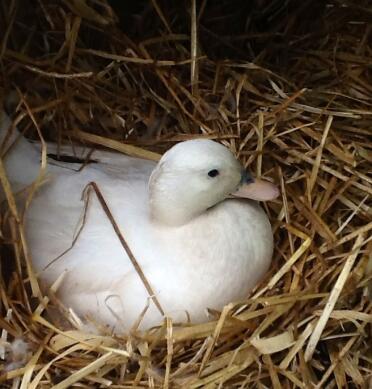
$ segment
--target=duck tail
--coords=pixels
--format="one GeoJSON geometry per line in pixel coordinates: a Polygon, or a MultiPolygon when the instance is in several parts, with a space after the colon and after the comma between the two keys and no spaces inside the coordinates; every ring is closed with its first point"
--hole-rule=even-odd
{"type": "Polygon", "coordinates": [[[31,184],[38,176],[40,169],[40,152],[29,142],[21,135],[17,128],[13,128],[11,120],[5,112],[0,106],[0,155],[5,167],[7,177],[14,191],[19,190],[31,184]]]}

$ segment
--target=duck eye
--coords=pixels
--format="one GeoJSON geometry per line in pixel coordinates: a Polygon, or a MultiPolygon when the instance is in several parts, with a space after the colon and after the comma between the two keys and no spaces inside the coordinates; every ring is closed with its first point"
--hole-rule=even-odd
{"type": "Polygon", "coordinates": [[[213,169],[208,172],[208,176],[213,178],[219,175],[219,171],[217,169],[213,169]]]}

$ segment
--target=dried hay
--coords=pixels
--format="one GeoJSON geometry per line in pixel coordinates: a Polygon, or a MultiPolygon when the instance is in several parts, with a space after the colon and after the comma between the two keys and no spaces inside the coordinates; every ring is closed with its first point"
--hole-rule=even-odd
{"type": "MultiPolygon", "coordinates": [[[[118,27],[117,18],[105,0],[37,1],[10,0],[1,4],[0,24],[1,92],[3,98],[16,88],[17,113],[13,122],[32,136],[99,147],[106,147],[126,153],[156,160],[160,153],[177,141],[199,137],[217,139],[229,146],[255,174],[274,178],[282,188],[281,201],[265,204],[275,232],[276,251],[271,271],[249,299],[228,306],[209,323],[175,328],[168,319],[159,330],[123,338],[90,335],[78,330],[65,330],[45,316],[45,307],[54,303],[41,295],[30,265],[22,225],[22,211],[17,209],[1,162],[0,179],[6,193],[8,208],[2,216],[2,241],[14,248],[14,271],[7,279],[1,279],[1,355],[6,369],[1,372],[0,381],[3,388],[131,387],[244,388],[254,387],[295,388],[371,387],[372,383],[372,319],[371,166],[372,89],[371,78],[372,48],[370,44],[372,10],[368,1],[299,2],[274,0],[203,2],[114,2],[121,17],[122,31],[118,27]]],[[[2,267],[13,258],[4,253],[2,267]]]]}

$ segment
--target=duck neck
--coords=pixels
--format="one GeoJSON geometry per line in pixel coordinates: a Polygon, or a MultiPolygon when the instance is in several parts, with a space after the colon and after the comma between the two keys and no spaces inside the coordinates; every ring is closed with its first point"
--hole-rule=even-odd
{"type": "Polygon", "coordinates": [[[174,199],[170,196],[166,196],[166,194],[160,195],[153,194],[150,198],[150,211],[152,219],[157,222],[163,224],[173,226],[180,226],[184,225],[188,223],[192,220],[200,216],[205,210],[202,206],[197,207],[193,206],[195,204],[188,204],[186,200],[186,202],[179,201],[178,199],[174,199]]]}

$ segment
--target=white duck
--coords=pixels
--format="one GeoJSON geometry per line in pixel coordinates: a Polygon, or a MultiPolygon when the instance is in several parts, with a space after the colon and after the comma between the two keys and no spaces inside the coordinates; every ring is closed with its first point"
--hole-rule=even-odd
{"type": "MultiPolygon", "coordinates": [[[[161,323],[163,316],[125,251],[95,193],[91,191],[86,212],[82,194],[89,182],[96,182],[121,232],[133,253],[165,314],[177,322],[201,322],[207,320],[206,308],[220,309],[229,302],[244,298],[266,272],[271,262],[273,247],[273,236],[268,218],[256,201],[230,197],[243,197],[258,200],[271,200],[279,194],[277,188],[271,183],[251,178],[227,147],[209,140],[192,140],[177,144],[165,153],[158,164],[109,152],[95,152],[92,158],[99,162],[90,164],[78,172],[73,170],[79,168],[81,164],[49,164],[47,181],[36,194],[26,215],[26,234],[35,270],[44,285],[49,286],[65,271],[65,277],[58,294],[65,306],[70,307],[82,318],[90,318],[119,332],[130,329],[148,304],[148,308],[139,327],[144,329],[161,323]],[[84,225],[77,234],[84,214],[84,225]]],[[[22,138],[5,159],[8,175],[16,189],[30,184],[39,171],[40,154],[34,146],[22,138]]],[[[3,135],[9,127],[9,119],[3,114],[1,125],[3,135]]]]}

